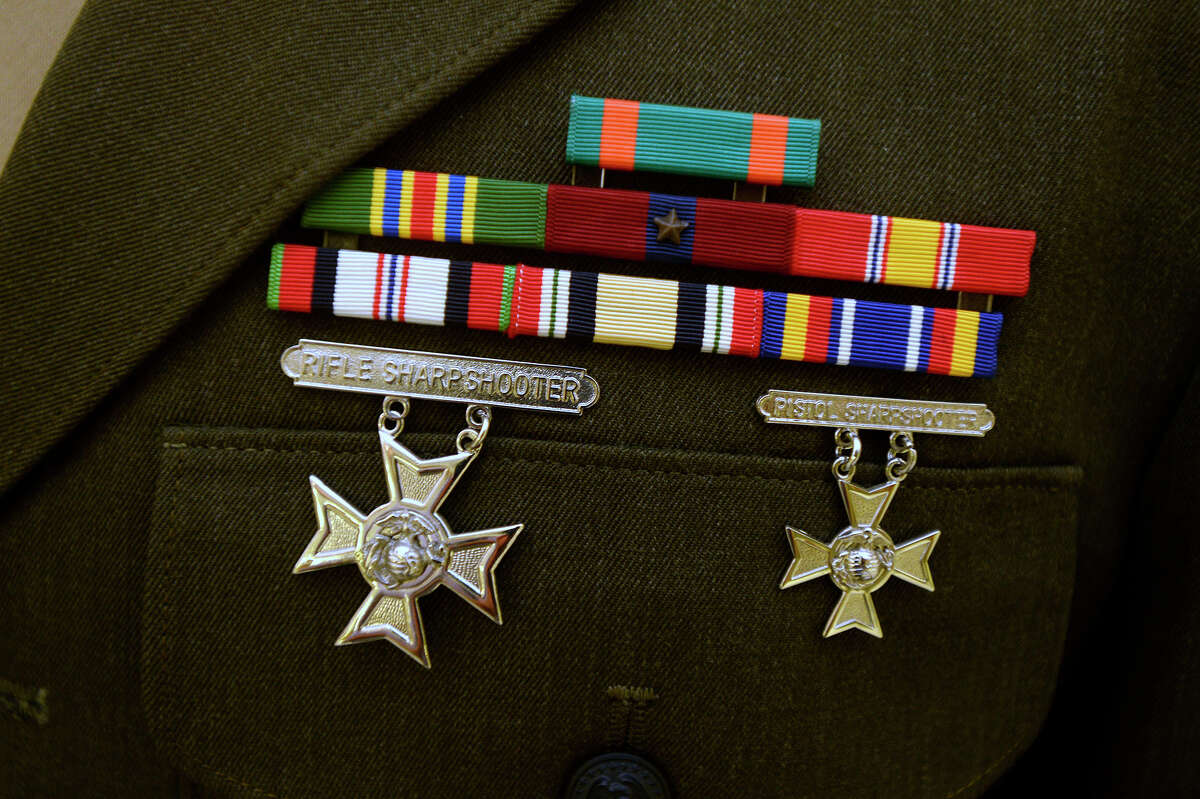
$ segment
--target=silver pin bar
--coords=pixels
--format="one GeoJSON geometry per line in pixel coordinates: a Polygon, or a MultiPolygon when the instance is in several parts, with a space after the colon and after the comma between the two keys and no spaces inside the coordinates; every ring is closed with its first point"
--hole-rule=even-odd
{"type": "Polygon", "coordinates": [[[576,414],[595,403],[598,396],[598,384],[583,368],[381,348],[321,341],[303,340],[285,350],[280,361],[283,372],[300,386],[382,395],[397,396],[576,414]]]}
{"type": "Polygon", "coordinates": [[[847,427],[859,429],[954,435],[981,437],[993,427],[996,416],[983,404],[908,400],[789,391],[772,389],[758,399],[756,406],[768,423],[827,427],[847,427]]]}

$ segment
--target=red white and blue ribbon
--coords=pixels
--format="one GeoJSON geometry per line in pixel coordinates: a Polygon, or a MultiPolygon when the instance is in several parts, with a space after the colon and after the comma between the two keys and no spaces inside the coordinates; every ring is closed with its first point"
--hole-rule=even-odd
{"type": "Polygon", "coordinates": [[[661,261],[986,294],[1023,295],[1028,291],[1031,258],[1037,236],[1031,231],[748,202],[620,190],[496,180],[467,176],[377,168],[349,170],[310,200],[301,219],[305,227],[420,240],[507,245],[635,260],[661,261]],[[663,237],[663,219],[679,220],[678,236],[663,237]]]}
{"type": "Polygon", "coordinates": [[[896,304],[618,275],[279,244],[272,251],[268,304],[279,310],[332,313],[339,316],[493,330],[513,336],[529,335],[663,349],[688,349],[715,353],[869,367],[958,376],[990,376],[995,373],[1001,314],[896,304]]]}

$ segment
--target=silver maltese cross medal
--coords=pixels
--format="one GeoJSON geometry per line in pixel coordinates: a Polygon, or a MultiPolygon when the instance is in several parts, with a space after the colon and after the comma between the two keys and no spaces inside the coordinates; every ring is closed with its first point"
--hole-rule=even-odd
{"type": "Polygon", "coordinates": [[[388,500],[368,513],[361,512],[313,474],[309,477],[318,528],[293,569],[296,574],[355,563],[370,590],[334,643],[342,645],[382,639],[398,647],[422,665],[431,666],[418,599],[443,585],[497,623],[502,621],[495,583],[495,569],[524,527],[519,523],[474,532],[454,533],[438,510],[472,461],[479,455],[491,425],[493,405],[578,413],[596,400],[597,383],[581,369],[308,341],[286,350],[281,360],[283,371],[299,385],[384,394],[383,409],[377,424],[388,500]],[[413,397],[467,402],[467,427],[458,434],[455,454],[429,459],[420,458],[398,441],[413,397]]]}
{"type": "Polygon", "coordinates": [[[854,628],[881,638],[882,629],[872,595],[893,577],[929,591],[935,590],[929,560],[942,532],[931,530],[897,546],[880,525],[900,485],[917,464],[913,430],[942,434],[981,436],[994,425],[994,416],[984,405],[882,399],[773,390],[758,399],[757,407],[769,423],[836,427],[833,472],[849,523],[827,544],[794,527],[785,527],[793,557],[779,585],[782,590],[827,575],[842,593],[823,630],[825,638],[854,628]],[[887,481],[871,489],[852,482],[862,450],[859,428],[891,431],[889,457],[883,470],[887,481]]]}

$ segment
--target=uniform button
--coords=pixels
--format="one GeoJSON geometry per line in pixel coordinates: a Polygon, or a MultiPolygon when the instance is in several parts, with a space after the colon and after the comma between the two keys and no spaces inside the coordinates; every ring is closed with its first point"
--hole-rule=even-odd
{"type": "Polygon", "coordinates": [[[597,756],[583,763],[573,775],[565,795],[566,799],[669,799],[670,795],[667,782],[661,771],[646,759],[628,753],[616,752],[597,756]]]}

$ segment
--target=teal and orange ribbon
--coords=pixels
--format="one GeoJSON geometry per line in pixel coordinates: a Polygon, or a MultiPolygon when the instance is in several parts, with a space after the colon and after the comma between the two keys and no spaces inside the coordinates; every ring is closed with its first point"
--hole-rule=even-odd
{"type": "Polygon", "coordinates": [[[566,160],[571,163],[628,171],[645,170],[744,181],[755,184],[812,186],[815,178],[821,121],[817,120],[572,95],[571,102],[566,160]]]}

